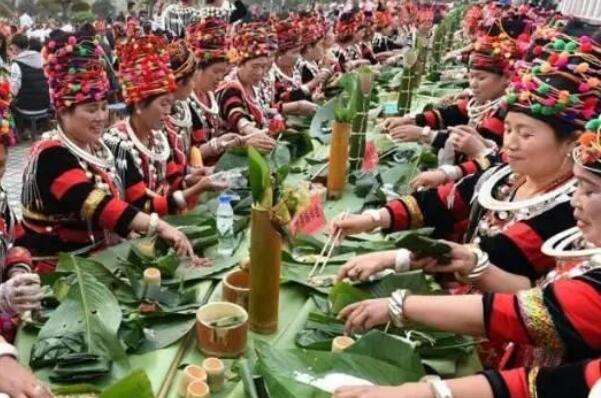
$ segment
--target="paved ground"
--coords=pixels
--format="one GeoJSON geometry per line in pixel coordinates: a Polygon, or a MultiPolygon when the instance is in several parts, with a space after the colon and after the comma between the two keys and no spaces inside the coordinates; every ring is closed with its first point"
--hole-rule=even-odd
{"type": "Polygon", "coordinates": [[[32,141],[26,141],[10,148],[9,149],[9,155],[7,167],[4,177],[2,179],[2,184],[8,195],[10,204],[18,215],[21,216],[20,194],[21,196],[22,177],[26,162],[27,156],[32,141]]]}

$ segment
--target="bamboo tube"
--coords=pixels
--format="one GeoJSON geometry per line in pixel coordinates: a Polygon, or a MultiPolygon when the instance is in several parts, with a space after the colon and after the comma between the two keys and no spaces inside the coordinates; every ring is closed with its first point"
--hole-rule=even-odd
{"type": "Polygon", "coordinates": [[[185,397],[188,398],[206,398],[210,397],[210,391],[209,387],[205,382],[201,381],[194,381],[188,385],[185,397]]]}
{"type": "Polygon", "coordinates": [[[144,281],[148,295],[155,297],[161,287],[161,273],[159,269],[152,267],[148,267],[150,268],[145,269],[143,274],[144,278],[144,281]]]}
{"type": "Polygon", "coordinates": [[[346,336],[338,336],[332,340],[332,347],[331,351],[334,352],[341,352],[348,348],[355,343],[354,339],[350,337],[346,336]]]}
{"type": "Polygon", "coordinates": [[[272,224],[270,212],[264,209],[253,206],[251,213],[250,273],[249,318],[249,325],[252,331],[262,334],[271,334],[277,331],[278,323],[279,295],[281,258],[282,244],[280,236],[272,224]]]}
{"type": "Polygon", "coordinates": [[[398,102],[398,108],[399,116],[403,116],[411,112],[411,104],[413,95],[415,75],[415,66],[417,62],[418,55],[415,50],[411,50],[405,55],[404,64],[404,68],[400,84],[398,102]]]}
{"type": "Polygon", "coordinates": [[[329,199],[337,199],[342,195],[347,181],[347,175],[349,152],[349,140],[351,124],[345,123],[339,123],[334,121],[332,124],[332,136],[330,146],[330,154],[328,170],[327,187],[327,194],[329,199]]]}
{"type": "Polygon", "coordinates": [[[225,367],[223,362],[219,358],[211,357],[204,360],[202,364],[203,368],[207,375],[207,383],[212,393],[218,392],[222,389],[225,382],[225,367]]]}
{"type": "Polygon", "coordinates": [[[195,146],[190,147],[189,158],[189,165],[192,167],[198,168],[202,168],[203,167],[203,163],[202,154],[199,148],[195,146]]]}
{"type": "Polygon", "coordinates": [[[355,88],[351,96],[350,105],[354,111],[354,116],[352,124],[352,130],[349,141],[350,142],[349,155],[349,167],[351,173],[360,169],[362,165],[365,151],[365,135],[367,128],[369,107],[373,83],[373,74],[369,68],[363,68],[359,71],[355,84],[355,88]]]}
{"type": "Polygon", "coordinates": [[[188,388],[191,383],[197,381],[203,382],[206,381],[207,377],[205,370],[198,366],[193,364],[187,366],[183,371],[178,387],[178,394],[182,397],[186,397],[188,388]]]}

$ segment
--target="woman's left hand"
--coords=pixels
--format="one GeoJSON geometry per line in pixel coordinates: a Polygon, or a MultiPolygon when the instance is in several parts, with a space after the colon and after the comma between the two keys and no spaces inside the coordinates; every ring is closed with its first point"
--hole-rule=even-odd
{"type": "Polygon", "coordinates": [[[443,264],[434,259],[429,257],[421,258],[412,258],[412,268],[420,268],[427,273],[452,273],[457,272],[463,275],[469,274],[476,265],[477,259],[474,253],[464,245],[446,241],[442,241],[451,247],[450,258],[450,262],[443,264]]]}
{"type": "Polygon", "coordinates": [[[455,150],[456,151],[462,153],[472,158],[477,157],[486,147],[484,141],[478,132],[474,128],[464,125],[450,128],[451,133],[449,138],[451,141],[455,150]]]}
{"type": "Polygon", "coordinates": [[[351,335],[359,332],[363,332],[384,324],[390,321],[390,318],[388,310],[388,298],[380,298],[378,299],[371,299],[365,300],[349,305],[340,311],[338,315],[338,319],[342,319],[346,318],[345,333],[351,335]]]}
{"type": "Polygon", "coordinates": [[[394,141],[399,142],[416,142],[420,139],[422,132],[424,129],[423,127],[412,125],[401,125],[401,126],[394,128],[389,132],[394,141]]]}
{"type": "Polygon", "coordinates": [[[425,383],[407,383],[400,386],[367,386],[345,387],[338,388],[333,395],[332,398],[434,398],[434,395],[430,387],[425,383]]]}

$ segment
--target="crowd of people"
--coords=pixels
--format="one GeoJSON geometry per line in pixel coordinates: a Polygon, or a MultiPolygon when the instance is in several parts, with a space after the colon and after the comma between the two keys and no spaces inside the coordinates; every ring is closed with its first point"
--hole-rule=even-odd
{"type": "MultiPolygon", "coordinates": [[[[290,115],[313,115],[326,89],[343,74],[367,64],[376,71],[384,65],[398,64],[415,41],[417,31],[428,35],[449,9],[448,5],[424,5],[408,0],[393,0],[354,8],[344,4],[280,15],[248,11],[243,4],[206,6],[176,30],[135,16],[48,30],[41,39],[9,25],[0,28],[0,169],[3,173],[10,144],[23,137],[21,119],[31,112],[46,111],[55,126],[34,142],[23,175],[22,218],[15,218],[4,192],[0,192],[0,321],[0,330],[7,342],[0,343],[0,391],[12,397],[51,397],[51,392],[17,361],[12,342],[20,314],[39,307],[42,294],[39,275],[54,271],[60,251],[85,255],[135,236],[156,234],[200,267],[211,261],[196,256],[186,236],[162,218],[195,207],[202,193],[227,189],[225,182],[211,177],[211,166],[229,149],[251,146],[266,154],[274,149],[290,115]],[[113,105],[123,103],[123,114],[114,116],[113,105]]],[[[421,113],[383,119],[378,128],[398,142],[418,142],[435,150],[441,165],[418,175],[411,184],[415,191],[380,208],[333,220],[332,233],[344,236],[371,231],[391,232],[428,226],[452,248],[449,264],[413,255],[405,249],[357,256],[339,269],[339,279],[364,280],[387,268],[400,272],[416,269],[443,277],[448,296],[419,296],[400,289],[390,297],[351,304],[340,313],[349,333],[365,331],[390,322],[401,328],[413,322],[443,330],[488,339],[478,350],[486,371],[474,376],[444,381],[434,378],[398,386],[350,387],[336,390],[335,398],[558,397],[585,397],[601,376],[601,256],[601,72],[601,42],[596,27],[550,10],[524,5],[517,7],[488,1],[469,8],[455,37],[465,46],[445,56],[445,60],[467,64],[469,89],[421,113]]]]}

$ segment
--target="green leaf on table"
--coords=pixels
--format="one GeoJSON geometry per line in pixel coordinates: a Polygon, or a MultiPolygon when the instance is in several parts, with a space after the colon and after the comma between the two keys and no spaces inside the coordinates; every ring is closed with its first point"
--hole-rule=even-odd
{"type": "Polygon", "coordinates": [[[378,385],[397,385],[405,382],[417,380],[414,372],[408,372],[386,362],[367,355],[346,352],[338,353],[301,349],[279,350],[264,342],[256,342],[256,350],[258,358],[257,367],[257,372],[264,376],[268,389],[273,397],[317,398],[329,398],[335,388],[340,387],[340,379],[334,374],[340,374],[360,379],[378,385]],[[322,379],[328,375],[329,382],[318,382],[317,379],[322,379]],[[332,383],[332,374],[336,380],[332,383]]]}
{"type": "MultiPolygon", "coordinates": [[[[114,274],[101,263],[90,258],[76,257],[62,252],[59,256],[59,261],[57,267],[57,272],[68,272],[76,275],[75,258],[80,269],[94,276],[100,282],[113,292],[115,296],[121,303],[128,304],[134,304],[138,302],[134,289],[128,282],[120,278],[114,274]]],[[[65,292],[65,286],[62,286],[61,298],[65,292]]]]}
{"type": "Polygon", "coordinates": [[[351,304],[371,298],[370,294],[362,290],[347,283],[339,282],[330,289],[329,298],[331,304],[332,312],[336,314],[340,312],[345,307],[351,304]]]}
{"type": "MultiPolygon", "coordinates": [[[[70,263],[76,276],[76,282],[69,290],[68,295],[58,308],[54,311],[38,335],[38,341],[53,337],[58,337],[82,333],[85,346],[85,352],[99,354],[111,359],[118,365],[120,371],[130,366],[122,346],[117,337],[117,332],[122,321],[121,309],[117,300],[112,291],[103,284],[93,275],[80,266],[76,257],[71,255],[70,263]]],[[[35,343],[33,349],[35,353],[35,343]]]]}
{"type": "Polygon", "coordinates": [[[290,152],[290,157],[292,161],[297,160],[306,155],[312,151],[314,147],[308,130],[307,130],[296,133],[283,133],[280,138],[280,141],[288,143],[288,148],[290,152]]]}
{"type": "Polygon", "coordinates": [[[440,261],[448,260],[451,251],[451,247],[447,244],[438,240],[432,239],[416,233],[407,235],[397,242],[398,247],[407,249],[419,257],[431,257],[440,261]]]}
{"type": "Polygon", "coordinates": [[[286,126],[293,129],[300,130],[308,129],[312,120],[308,117],[307,116],[293,115],[289,115],[287,116],[286,117],[286,126]]]}
{"type": "Polygon", "coordinates": [[[180,265],[180,260],[178,256],[174,254],[169,254],[157,258],[154,263],[155,263],[155,267],[159,269],[162,275],[166,277],[172,277],[180,265]]]}
{"type": "Polygon", "coordinates": [[[119,333],[122,340],[125,341],[130,351],[136,354],[142,354],[158,350],[169,346],[180,340],[183,337],[194,327],[195,321],[194,313],[188,315],[175,313],[164,313],[158,312],[148,316],[136,317],[124,322],[119,333]]]}
{"type": "Polygon", "coordinates": [[[241,149],[235,149],[227,152],[222,155],[215,166],[215,172],[229,170],[238,168],[242,168],[246,169],[248,166],[248,159],[246,151],[241,149]]]}
{"type": "Polygon", "coordinates": [[[374,298],[389,297],[395,290],[402,289],[407,289],[416,294],[431,294],[433,290],[432,284],[421,270],[417,270],[407,272],[388,275],[381,280],[370,284],[368,286],[369,291],[374,298]]]}
{"type": "Polygon", "coordinates": [[[388,363],[399,368],[412,380],[418,380],[425,375],[420,356],[410,345],[394,337],[379,330],[372,330],[363,336],[350,347],[345,350],[345,352],[365,355],[388,363]]]}
{"type": "Polygon", "coordinates": [[[99,398],[123,398],[127,397],[144,398],[154,398],[155,396],[153,392],[151,383],[145,371],[140,369],[134,371],[124,378],[105,390],[100,394],[99,398]]]}

